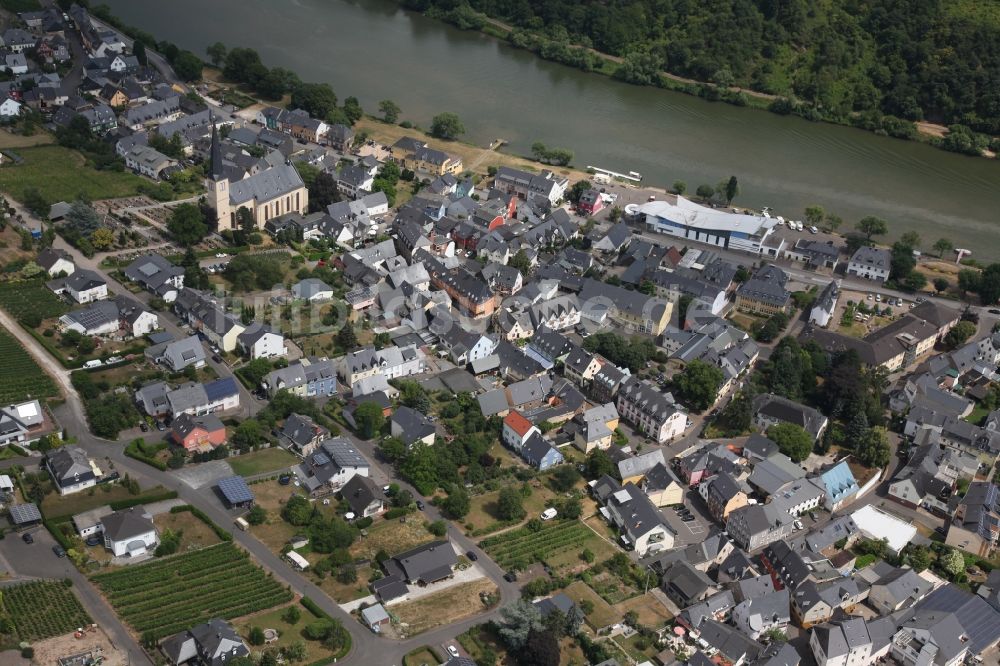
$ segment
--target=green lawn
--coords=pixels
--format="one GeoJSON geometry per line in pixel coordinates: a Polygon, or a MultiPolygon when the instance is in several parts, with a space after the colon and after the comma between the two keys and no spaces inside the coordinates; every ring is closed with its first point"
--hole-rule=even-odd
{"type": "Polygon", "coordinates": [[[324,663],[332,663],[335,653],[324,647],[320,641],[306,640],[303,634],[305,627],[317,619],[306,609],[294,603],[287,606],[256,614],[244,618],[235,623],[237,630],[243,637],[248,638],[251,627],[257,627],[263,629],[276,629],[279,633],[279,637],[270,647],[281,648],[300,642],[306,646],[306,656],[304,660],[305,664],[324,663]],[[297,622],[291,624],[286,621],[286,611],[290,606],[299,609],[299,618],[297,622]]]}
{"type": "MultiPolygon", "coordinates": [[[[111,484],[104,485],[68,495],[62,496],[56,492],[52,492],[46,495],[41,504],[41,510],[46,519],[55,519],[69,516],[115,502],[134,499],[139,496],[131,495],[123,485],[111,484]]],[[[157,497],[168,491],[162,486],[156,486],[152,488],[143,490],[140,496],[157,497]]],[[[104,461],[98,460],[99,465],[104,461]]]]}
{"type": "Polygon", "coordinates": [[[50,202],[71,201],[82,196],[89,200],[96,200],[131,196],[137,193],[139,185],[144,182],[140,177],[128,172],[99,171],[87,166],[81,154],[60,146],[51,145],[19,149],[15,152],[24,160],[20,165],[9,162],[0,168],[0,190],[8,192],[17,200],[23,200],[25,191],[30,188],[37,188],[44,198],[50,202]]]}
{"type": "Polygon", "coordinates": [[[229,462],[235,473],[241,476],[250,476],[283,469],[295,464],[298,460],[296,456],[284,449],[272,447],[267,449],[263,449],[236,457],[230,458],[229,462]]]}

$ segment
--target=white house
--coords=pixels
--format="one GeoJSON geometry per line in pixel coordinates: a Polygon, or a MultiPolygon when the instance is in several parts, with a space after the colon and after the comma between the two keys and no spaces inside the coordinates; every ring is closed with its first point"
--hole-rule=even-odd
{"type": "Polygon", "coordinates": [[[11,98],[6,98],[0,105],[0,117],[9,118],[19,116],[21,111],[21,103],[11,98]]]}
{"type": "Polygon", "coordinates": [[[60,494],[65,495],[81,491],[96,485],[98,475],[96,466],[92,463],[83,449],[75,446],[62,446],[49,453],[46,458],[46,466],[55,483],[60,494]]]}
{"type": "Polygon", "coordinates": [[[129,556],[134,557],[145,555],[157,545],[158,539],[156,529],[151,517],[142,506],[137,506],[115,512],[103,517],[100,524],[100,530],[103,534],[105,548],[113,553],[117,557],[129,556]]]}
{"type": "Polygon", "coordinates": [[[75,270],[75,265],[71,256],[66,251],[51,248],[47,248],[39,253],[36,261],[41,267],[45,269],[50,276],[54,277],[58,275],[71,275],[75,270]]]}
{"type": "Polygon", "coordinates": [[[268,326],[255,321],[244,331],[237,338],[240,347],[251,359],[268,358],[285,355],[286,351],[284,343],[284,338],[280,333],[276,333],[268,326]]]}
{"type": "Polygon", "coordinates": [[[502,440],[507,447],[519,452],[524,445],[533,434],[541,434],[540,430],[519,412],[515,410],[509,413],[504,419],[503,425],[502,440]]]}
{"type": "Polygon", "coordinates": [[[674,403],[671,395],[663,393],[651,385],[634,377],[628,377],[620,386],[617,397],[617,409],[621,417],[635,426],[640,432],[662,444],[683,435],[688,416],[674,403]]]}
{"type": "Polygon", "coordinates": [[[835,311],[839,296],[839,281],[831,281],[820,293],[813,305],[810,311],[809,322],[821,327],[827,327],[835,311]]]}
{"type": "Polygon", "coordinates": [[[108,291],[106,281],[92,270],[82,269],[74,272],[63,281],[63,290],[67,293],[77,302],[82,304],[108,298],[108,291]]]}
{"type": "Polygon", "coordinates": [[[331,300],[333,297],[333,289],[321,280],[314,278],[307,278],[292,286],[292,292],[296,298],[311,301],[320,301],[331,300]]]}
{"type": "Polygon", "coordinates": [[[890,250],[870,247],[861,247],[854,254],[849,261],[846,274],[880,283],[884,283],[889,277],[891,266],[891,255],[890,250]]]}

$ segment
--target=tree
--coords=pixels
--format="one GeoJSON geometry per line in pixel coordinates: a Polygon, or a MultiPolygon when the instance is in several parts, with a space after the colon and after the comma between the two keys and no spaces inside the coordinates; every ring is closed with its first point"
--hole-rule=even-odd
{"type": "Polygon", "coordinates": [[[684,181],[676,180],[673,184],[673,191],[678,195],[682,195],[685,193],[687,185],[684,181]]]}
{"type": "Polygon", "coordinates": [[[985,269],[981,273],[978,284],[977,289],[981,302],[986,305],[994,305],[1000,298],[1000,264],[991,264],[985,269]]]}
{"type": "Polygon", "coordinates": [[[702,184],[697,187],[696,192],[696,196],[701,199],[706,200],[711,200],[715,195],[716,191],[714,187],[706,184],[702,184]]]}
{"type": "Polygon", "coordinates": [[[186,50],[180,52],[176,58],[171,63],[176,74],[184,81],[194,81],[200,79],[202,70],[204,64],[200,58],[192,52],[186,50]]]}
{"type": "Polygon", "coordinates": [[[890,259],[890,279],[898,282],[906,279],[914,270],[916,266],[916,260],[913,254],[913,248],[898,240],[892,247],[890,259]]]}
{"type": "Polygon", "coordinates": [[[243,452],[250,451],[264,442],[264,431],[259,421],[255,419],[246,419],[239,423],[232,437],[232,444],[238,449],[243,452]]]}
{"type": "Polygon", "coordinates": [[[824,220],[823,229],[829,231],[834,232],[841,226],[843,222],[842,218],[834,214],[827,214],[824,220]]]}
{"type": "Polygon", "coordinates": [[[208,234],[209,229],[201,210],[195,203],[184,203],[175,207],[167,223],[168,230],[176,241],[183,246],[189,246],[197,244],[208,234]]]}
{"type": "Polygon", "coordinates": [[[352,126],[356,123],[363,117],[364,113],[359,101],[356,97],[351,96],[344,99],[343,112],[349,122],[345,124],[349,126],[352,126]]]}
{"type": "Polygon", "coordinates": [[[800,426],[790,423],[783,422],[771,426],[767,431],[766,435],[777,444],[781,453],[785,454],[795,462],[800,462],[808,456],[812,449],[814,441],[811,435],[800,426]]]}
{"type": "Polygon", "coordinates": [[[821,226],[825,217],[825,210],[820,206],[816,205],[806,206],[804,213],[806,220],[811,226],[821,226]]]}
{"type": "Polygon", "coordinates": [[[402,109],[393,101],[388,99],[380,101],[378,107],[383,116],[383,120],[388,123],[393,124],[397,122],[402,109]]]}
{"type": "Polygon", "coordinates": [[[377,403],[368,401],[363,403],[356,408],[354,414],[354,418],[357,425],[359,436],[365,439],[370,439],[380,432],[385,420],[382,409],[377,403]]]}
{"type": "Polygon", "coordinates": [[[932,247],[933,250],[937,251],[939,258],[943,258],[943,254],[950,252],[954,249],[954,244],[948,238],[939,238],[932,247]]]}
{"type": "Polygon", "coordinates": [[[946,335],[944,339],[945,346],[950,350],[956,349],[961,346],[976,333],[977,327],[972,321],[962,320],[957,323],[946,335]]]}
{"type": "Polygon", "coordinates": [[[247,522],[252,525],[261,525],[266,521],[267,513],[265,509],[259,505],[255,505],[248,513],[246,517],[247,522]]]}
{"type": "Polygon", "coordinates": [[[432,136],[443,139],[452,140],[465,133],[465,129],[457,114],[449,112],[445,112],[437,115],[432,119],[431,130],[430,132],[432,136]]]}
{"type": "Polygon", "coordinates": [[[905,548],[903,554],[905,559],[914,571],[919,572],[924,571],[931,563],[930,552],[926,546],[910,543],[905,548]]]}
{"type": "Polygon", "coordinates": [[[346,322],[342,328],[338,331],[337,338],[337,343],[339,347],[345,351],[349,351],[358,346],[358,340],[352,324],[350,322],[346,322]]]}
{"type": "Polygon", "coordinates": [[[943,553],[939,555],[937,562],[939,567],[953,578],[957,576],[963,572],[965,567],[965,561],[961,552],[953,548],[949,548],[943,553]]]}
{"type": "Polygon", "coordinates": [[[580,479],[580,474],[574,465],[559,465],[555,470],[550,478],[550,484],[555,491],[559,492],[566,492],[572,489],[580,479]]]}
{"type": "Polygon", "coordinates": [[[724,192],[728,206],[739,193],[739,188],[738,181],[735,175],[730,177],[725,186],[724,192]]]}
{"type": "Polygon", "coordinates": [[[260,627],[252,626],[248,634],[248,641],[251,645],[258,646],[263,645],[265,641],[264,631],[260,627]]]}
{"type": "Polygon", "coordinates": [[[50,203],[41,193],[36,187],[28,187],[23,191],[22,202],[26,208],[36,216],[42,219],[48,219],[50,207],[50,203]]]}
{"type": "Polygon", "coordinates": [[[148,64],[148,57],[145,43],[140,38],[133,41],[133,53],[140,65],[145,66],[148,64]]]}
{"type": "Polygon", "coordinates": [[[286,610],[282,613],[281,617],[283,621],[290,625],[294,625],[298,623],[301,618],[301,612],[296,604],[286,608],[286,610]]]}
{"type": "Polygon", "coordinates": [[[515,521],[523,519],[526,514],[523,504],[523,500],[522,496],[517,488],[509,486],[505,486],[500,491],[497,503],[497,514],[500,519],[506,521],[515,521]]]}
{"type": "Polygon", "coordinates": [[[317,173],[311,184],[308,186],[309,196],[309,210],[313,212],[325,212],[330,204],[341,201],[341,196],[337,186],[337,182],[333,175],[324,171],[317,173]]]}
{"type": "Polygon", "coordinates": [[[855,452],[859,460],[868,467],[877,468],[884,467],[889,461],[892,456],[885,429],[881,427],[875,427],[869,429],[863,438],[856,444],[855,452]]]}
{"type": "Polygon", "coordinates": [[[961,269],[957,276],[958,285],[960,290],[965,294],[969,292],[977,293],[981,282],[979,272],[972,269],[961,269]]]}
{"type": "Polygon", "coordinates": [[[606,452],[600,449],[596,449],[588,455],[586,463],[586,476],[591,479],[597,479],[607,475],[613,475],[615,471],[615,466],[606,452]]]}
{"type": "Polygon", "coordinates": [[[212,63],[215,67],[219,67],[226,59],[227,49],[223,43],[218,41],[206,48],[206,51],[212,63]]]}
{"type": "Polygon", "coordinates": [[[900,238],[900,242],[912,249],[919,249],[921,242],[921,237],[916,231],[906,231],[900,238]]]}
{"type": "Polygon", "coordinates": [[[703,411],[715,402],[718,396],[718,390],[724,378],[721,368],[696,359],[687,364],[683,371],[674,377],[673,382],[680,398],[690,409],[697,411],[703,411]]]}
{"type": "Polygon", "coordinates": [[[441,504],[442,509],[449,518],[456,520],[463,518],[468,514],[471,504],[469,496],[465,489],[457,484],[452,484],[449,489],[448,495],[441,504]]]}
{"type": "Polygon", "coordinates": [[[592,188],[592,183],[588,180],[580,180],[573,184],[568,192],[567,191],[566,197],[570,202],[574,204],[578,203],[581,197],[584,193],[592,188]]]}
{"type": "Polygon", "coordinates": [[[949,282],[946,278],[938,277],[933,279],[933,284],[935,291],[939,293],[943,293],[949,286],[949,282]]]}
{"type": "Polygon", "coordinates": [[[917,291],[921,290],[926,286],[927,280],[926,276],[919,272],[914,270],[908,275],[907,275],[903,281],[903,287],[909,291],[917,291]]]}
{"type": "Polygon", "coordinates": [[[337,96],[329,85],[325,83],[303,83],[292,90],[291,107],[304,109],[314,118],[326,119],[329,114],[336,109],[337,101],[337,96]]]}
{"type": "Polygon", "coordinates": [[[530,261],[526,253],[522,248],[515,255],[508,260],[508,266],[515,268],[520,272],[522,276],[527,277],[531,267],[530,261]]]}
{"type": "Polygon", "coordinates": [[[337,576],[337,581],[345,585],[349,585],[357,582],[358,578],[357,572],[353,564],[344,564],[339,570],[337,576]]]}
{"type": "Polygon", "coordinates": [[[887,222],[877,217],[871,216],[867,216],[858,222],[856,226],[857,230],[865,234],[868,241],[871,241],[872,237],[878,235],[884,235],[889,232],[887,222]]]}
{"type": "Polygon", "coordinates": [[[313,507],[309,501],[301,495],[293,494],[285,504],[281,511],[281,515],[284,520],[294,526],[303,526],[309,524],[313,514],[313,507]]]}
{"type": "Polygon", "coordinates": [[[500,611],[500,617],[498,623],[498,635],[513,652],[520,652],[528,642],[529,636],[532,632],[542,630],[541,615],[537,607],[529,601],[524,599],[518,599],[515,603],[504,607],[500,611]]]}
{"type": "Polygon", "coordinates": [[[94,248],[100,250],[106,250],[111,248],[114,244],[114,233],[110,228],[102,227],[95,230],[90,237],[90,241],[94,248]]]}
{"type": "Polygon", "coordinates": [[[524,646],[519,655],[518,663],[524,666],[558,666],[560,662],[560,650],[557,637],[551,630],[531,630],[524,646]]]}

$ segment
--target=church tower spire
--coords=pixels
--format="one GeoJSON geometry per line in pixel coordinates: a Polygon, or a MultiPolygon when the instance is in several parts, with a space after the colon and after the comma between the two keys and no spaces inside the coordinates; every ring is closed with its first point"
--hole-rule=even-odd
{"type": "Polygon", "coordinates": [[[212,124],[211,149],[211,178],[216,181],[220,180],[224,177],[223,173],[222,154],[221,147],[219,140],[217,127],[215,121],[214,114],[210,114],[210,121],[212,124]]]}

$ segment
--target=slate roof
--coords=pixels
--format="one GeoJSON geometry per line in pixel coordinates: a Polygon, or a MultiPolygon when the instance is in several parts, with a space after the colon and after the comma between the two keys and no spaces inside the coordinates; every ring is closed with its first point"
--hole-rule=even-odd
{"type": "Polygon", "coordinates": [[[767,265],[761,268],[739,288],[737,295],[781,307],[786,305],[791,296],[790,292],[785,288],[788,278],[787,274],[777,266],[767,265]]]}
{"type": "Polygon", "coordinates": [[[104,535],[113,541],[120,542],[129,540],[155,530],[152,519],[143,506],[137,506],[112,513],[101,518],[101,523],[104,535]]]}
{"type": "Polygon", "coordinates": [[[458,560],[449,540],[440,540],[422,545],[394,556],[392,560],[400,567],[408,580],[432,583],[450,575],[452,567],[456,565],[458,560]]]}
{"type": "Polygon", "coordinates": [[[269,201],[304,187],[304,183],[294,167],[287,164],[282,164],[230,184],[230,201],[232,205],[237,206],[252,200],[259,202],[269,201]]]}
{"type": "Polygon", "coordinates": [[[391,417],[392,423],[403,429],[402,441],[409,445],[435,433],[437,428],[425,415],[407,406],[403,405],[396,408],[391,417]]]}
{"type": "Polygon", "coordinates": [[[812,435],[815,440],[826,422],[826,418],[817,410],[780,396],[772,394],[760,394],[753,399],[753,407],[754,413],[777,421],[790,423],[800,426],[812,435]]]}
{"type": "Polygon", "coordinates": [[[380,487],[369,477],[355,473],[341,489],[341,495],[356,515],[360,515],[376,500],[384,501],[385,497],[380,487]]]}

